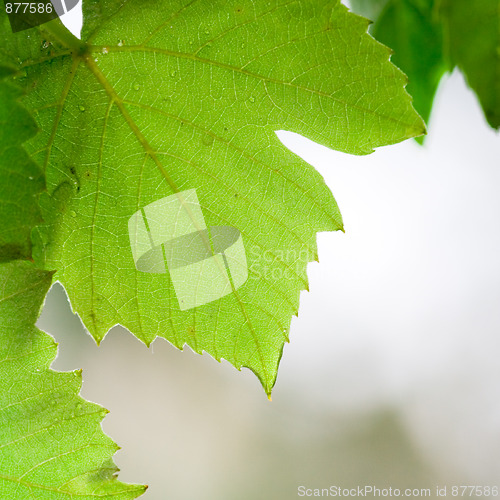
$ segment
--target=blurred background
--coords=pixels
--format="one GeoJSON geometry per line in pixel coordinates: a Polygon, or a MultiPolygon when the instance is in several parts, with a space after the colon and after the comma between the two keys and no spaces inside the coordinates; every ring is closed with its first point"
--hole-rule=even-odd
{"type": "MultiPolygon", "coordinates": [[[[83,368],[83,396],[112,410],[103,423],[103,428],[123,449],[114,456],[123,481],[150,484],[145,500],[296,499],[300,485],[310,488],[372,486],[400,488],[431,488],[433,496],[437,485],[500,485],[500,137],[487,126],[474,94],[468,90],[460,74],[455,73],[444,79],[438,92],[424,148],[411,141],[381,149],[366,157],[355,157],[328,150],[294,134],[277,132],[283,143],[320,171],[340,205],[347,232],[318,235],[320,263],[309,264],[310,292],[302,292],[299,317],[292,320],[291,343],[286,345],[272,402],[268,401],[255,376],[186,349],[182,353],[160,338],[148,349],[120,326],[113,329],[98,348],[71,310],[63,288],[55,283],[48,296],[38,326],[53,335],[61,346],[53,368],[60,370],[83,368]]],[[[78,31],[78,12],[75,8],[69,22],[78,31]]]]}

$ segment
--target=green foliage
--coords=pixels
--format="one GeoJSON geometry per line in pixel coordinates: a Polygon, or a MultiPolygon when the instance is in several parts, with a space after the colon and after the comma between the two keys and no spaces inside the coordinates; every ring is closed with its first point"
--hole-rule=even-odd
{"type": "Polygon", "coordinates": [[[442,0],[440,14],[442,18],[446,37],[446,50],[451,65],[457,65],[463,71],[468,83],[477,94],[488,122],[493,128],[500,129],[500,6],[498,0],[479,0],[472,3],[465,0],[442,0]]]}
{"type": "Polygon", "coordinates": [[[12,259],[27,258],[31,257],[31,241],[30,237],[31,229],[35,224],[41,222],[40,210],[38,204],[38,196],[45,187],[43,173],[38,165],[30,159],[22,147],[22,143],[34,136],[37,130],[36,124],[28,112],[18,101],[22,93],[18,87],[6,81],[5,77],[13,75],[17,72],[14,68],[0,64],[0,222],[0,262],[5,262],[12,259]]]}
{"type": "Polygon", "coordinates": [[[0,266],[0,494],[1,498],[136,498],[145,487],[118,483],[111,457],[117,446],[99,429],[105,410],[80,398],[81,373],[57,373],[49,368],[57,349],[51,338],[33,326],[54,275],[63,283],[74,307],[98,343],[117,322],[125,326],[147,344],[160,335],[181,349],[184,345],[254,371],[270,395],[292,315],[298,312],[300,291],[307,288],[306,263],[317,259],[316,232],[343,229],[339,208],[318,172],[282,147],[274,132],[280,128],[300,133],[324,145],[353,154],[368,154],[376,147],[421,135],[425,128],[405,90],[406,77],[389,61],[389,50],[367,35],[367,21],[349,13],[338,1],[286,0],[249,1],[154,0],[147,2],[85,0],[83,42],[73,37],[58,20],[12,35],[5,13],[0,13],[0,77],[6,79],[0,86],[0,266]],[[223,297],[189,310],[181,310],[170,275],[137,271],[130,246],[128,220],[151,202],[195,188],[207,225],[237,227],[243,238],[249,270],[247,282],[223,297]]]}
{"type": "Polygon", "coordinates": [[[409,79],[407,90],[413,97],[413,104],[424,120],[428,121],[432,107],[432,103],[438,84],[446,69],[442,51],[442,30],[440,25],[432,14],[433,0],[391,0],[381,14],[373,30],[373,36],[394,50],[392,60],[398,67],[403,68],[409,79]]]}
{"type": "Polygon", "coordinates": [[[225,358],[237,368],[248,367],[258,375],[267,393],[271,392],[292,315],[297,314],[300,291],[307,288],[306,263],[317,259],[315,235],[319,231],[342,229],[342,221],[334,199],[317,171],[282,147],[274,132],[281,129],[297,132],[330,147],[353,154],[367,154],[377,146],[394,143],[424,133],[424,127],[404,89],[405,78],[389,61],[389,51],[366,34],[367,21],[351,14],[337,1],[324,2],[272,0],[264,2],[237,1],[189,2],[185,0],[141,2],[85,1],[84,47],[68,35],[33,34],[29,40],[6,35],[4,45],[21,59],[27,88],[35,88],[24,101],[35,114],[41,131],[28,145],[33,158],[45,167],[49,194],[41,199],[45,223],[35,230],[35,261],[45,269],[55,269],[74,306],[95,339],[99,342],[113,325],[121,323],[147,344],[160,335],[181,349],[186,344],[197,352],[206,351],[217,359],[225,358]],[[233,226],[242,233],[250,275],[243,287],[218,300],[187,311],[180,310],[169,274],[146,274],[135,269],[129,242],[127,221],[138,210],[156,200],[189,189],[196,189],[207,226],[233,226]]]}
{"type": "Polygon", "coordinates": [[[44,299],[52,281],[52,273],[37,269],[29,262],[14,261],[0,265],[0,499],[66,500],[77,497],[83,500],[112,497],[121,500],[137,498],[146,489],[142,486],[130,485],[119,482],[113,474],[118,470],[110,458],[118,448],[102,431],[99,423],[108,411],[97,405],[87,402],[78,396],[82,381],[81,371],[62,373],[53,371],[49,367],[56,355],[57,347],[52,338],[34,326],[44,299]]]}
{"type": "Polygon", "coordinates": [[[500,51],[499,36],[500,12],[497,0],[481,0],[472,3],[465,0],[350,0],[356,11],[376,21],[372,33],[379,40],[394,50],[392,61],[409,76],[408,92],[413,96],[415,108],[426,121],[428,121],[434,96],[439,82],[447,68],[451,71],[456,65],[462,70],[471,88],[477,93],[488,123],[494,128],[500,128],[500,81],[498,77],[500,66],[500,51]]]}

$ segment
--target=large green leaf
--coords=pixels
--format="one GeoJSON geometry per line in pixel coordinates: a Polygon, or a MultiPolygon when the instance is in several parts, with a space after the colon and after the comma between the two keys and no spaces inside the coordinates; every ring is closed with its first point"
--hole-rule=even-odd
{"type": "Polygon", "coordinates": [[[0,263],[13,259],[29,258],[31,254],[31,242],[30,235],[32,227],[36,224],[41,222],[41,216],[38,204],[38,198],[45,186],[43,173],[39,166],[31,160],[22,147],[23,142],[34,136],[37,130],[36,124],[28,112],[17,100],[23,94],[19,88],[4,79],[8,76],[16,75],[16,68],[0,64],[0,263]]]}
{"type": "MultiPolygon", "coordinates": [[[[29,144],[33,157],[45,166],[50,195],[42,201],[46,223],[36,233],[36,261],[57,273],[57,278],[65,285],[74,308],[98,342],[114,324],[121,323],[147,344],[160,335],[181,349],[186,343],[199,353],[206,351],[217,359],[225,358],[238,368],[246,366],[258,375],[267,393],[271,391],[292,315],[298,312],[299,292],[307,287],[306,263],[317,258],[315,233],[319,231],[343,229],[341,217],[334,199],[316,170],[283,148],[274,131],[284,129],[300,133],[329,147],[355,154],[368,154],[377,146],[394,143],[424,133],[424,126],[404,88],[407,79],[389,60],[389,50],[365,33],[369,22],[348,12],[338,1],[285,0],[249,1],[160,0],[119,2],[85,1],[84,48],[67,36],[32,33],[30,40],[9,35],[3,39],[8,51],[17,51],[26,74],[25,85],[32,90],[25,102],[35,112],[42,132],[29,144]],[[249,277],[241,286],[232,274],[232,292],[222,298],[185,310],[169,273],[155,274],[136,270],[129,235],[129,219],[138,213],[153,202],[180,192],[182,207],[191,206],[184,198],[196,190],[201,212],[190,216],[193,222],[202,212],[207,227],[230,226],[239,230],[246,253],[249,277]]],[[[205,245],[214,249],[214,233],[207,232],[205,245]]],[[[160,268],[170,249],[159,247],[160,268]]],[[[226,271],[220,261],[213,283],[226,271]]],[[[144,234],[154,233],[145,225],[144,234]]]]}
{"type": "Polygon", "coordinates": [[[446,48],[453,64],[458,65],[464,73],[471,88],[477,93],[487,120],[492,127],[498,129],[500,124],[500,0],[477,0],[473,2],[466,0],[442,0],[440,14],[443,22],[446,48]]]}
{"type": "Polygon", "coordinates": [[[134,499],[144,492],[145,487],[121,483],[115,478],[116,467],[110,458],[118,448],[102,431],[99,423],[108,411],[97,405],[86,401],[78,396],[82,381],[81,371],[61,373],[48,368],[56,356],[57,346],[51,337],[37,329],[34,325],[44,298],[52,281],[52,273],[38,270],[30,262],[15,262],[0,264],[0,498],[12,500],[32,499],[49,500],[112,498],[117,500],[134,499]]]}

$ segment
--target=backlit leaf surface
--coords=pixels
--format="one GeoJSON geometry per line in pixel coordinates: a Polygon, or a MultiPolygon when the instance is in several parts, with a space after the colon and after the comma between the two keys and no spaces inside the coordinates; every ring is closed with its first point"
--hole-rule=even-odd
{"type": "Polygon", "coordinates": [[[197,352],[206,351],[217,359],[225,358],[237,368],[248,367],[257,374],[268,394],[273,387],[283,346],[288,337],[291,317],[298,312],[300,291],[307,288],[306,263],[317,259],[316,232],[342,229],[342,219],[332,195],[317,171],[283,147],[274,132],[281,129],[297,132],[336,150],[364,155],[381,145],[394,143],[424,133],[423,123],[412,107],[404,76],[389,60],[389,50],[365,33],[369,22],[348,12],[338,1],[285,0],[249,1],[223,0],[91,1],[84,1],[84,50],[75,50],[42,32],[28,41],[6,35],[5,44],[18,50],[26,75],[25,84],[31,91],[25,102],[35,114],[42,131],[30,144],[32,157],[45,166],[49,193],[42,201],[45,224],[35,232],[36,261],[48,269],[57,269],[57,277],[66,288],[73,306],[98,342],[114,324],[122,324],[147,344],[160,335],[181,349],[186,344],[197,352]],[[207,227],[228,226],[240,231],[246,254],[248,280],[223,298],[183,311],[169,273],[153,274],[136,270],[127,226],[132,215],[163,198],[195,189],[207,227]]]}

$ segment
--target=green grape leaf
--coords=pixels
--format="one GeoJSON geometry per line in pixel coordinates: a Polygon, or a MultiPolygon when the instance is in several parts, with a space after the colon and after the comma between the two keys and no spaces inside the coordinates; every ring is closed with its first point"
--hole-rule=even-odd
{"type": "Polygon", "coordinates": [[[476,93],[479,99],[487,120],[491,127],[498,129],[500,125],[500,6],[498,0],[481,0],[472,3],[466,0],[442,0],[440,4],[440,15],[443,25],[445,47],[452,64],[456,64],[463,72],[469,85],[476,93]]]}
{"type": "Polygon", "coordinates": [[[30,92],[25,101],[35,114],[42,132],[29,142],[33,158],[45,166],[49,195],[41,199],[45,223],[35,231],[35,261],[48,269],[57,269],[57,279],[65,286],[73,306],[98,342],[113,325],[122,324],[148,345],[159,335],[181,349],[184,345],[255,372],[267,393],[271,392],[292,316],[298,312],[300,290],[308,289],[306,263],[317,259],[316,232],[343,229],[339,208],[321,177],[312,167],[284,148],[274,132],[282,129],[299,133],[329,147],[352,154],[368,154],[377,146],[395,143],[426,132],[404,88],[406,78],[389,60],[389,50],[366,33],[368,21],[350,13],[339,1],[283,0],[252,1],[248,0],[104,1],[84,1],[84,43],[60,34],[32,33],[30,40],[5,36],[4,45],[19,54],[30,92]]]}
{"type": "Polygon", "coordinates": [[[12,500],[31,499],[48,500],[113,498],[119,500],[138,498],[146,487],[121,483],[116,478],[117,469],[110,457],[119,449],[102,430],[99,423],[108,411],[78,396],[82,381],[81,371],[61,373],[51,370],[50,365],[57,354],[57,346],[51,337],[35,327],[42,303],[52,281],[53,273],[36,269],[31,262],[16,261],[0,264],[0,498],[12,500]]]}
{"type": "Polygon", "coordinates": [[[5,79],[16,74],[16,68],[0,63],[0,263],[15,259],[27,259],[31,257],[31,242],[30,235],[32,227],[41,222],[41,215],[38,203],[38,197],[45,188],[45,182],[43,172],[37,164],[33,162],[21,145],[36,134],[37,126],[30,114],[18,101],[22,94],[19,88],[5,79]]]}

